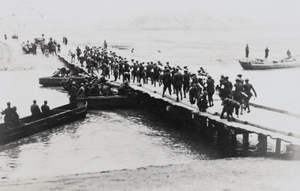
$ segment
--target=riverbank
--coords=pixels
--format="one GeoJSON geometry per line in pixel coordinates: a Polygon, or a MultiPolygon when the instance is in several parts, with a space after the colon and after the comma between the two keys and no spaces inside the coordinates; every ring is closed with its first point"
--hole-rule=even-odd
{"type": "Polygon", "coordinates": [[[23,179],[7,180],[3,177],[0,183],[1,191],[7,191],[28,190],[32,191],[49,190],[62,190],[66,191],[71,190],[126,190],[141,190],[145,191],[156,190],[170,190],[175,191],[190,190],[209,190],[232,191],[236,190],[241,191],[266,191],[270,190],[275,191],[297,191],[300,185],[298,178],[298,173],[300,169],[299,161],[290,161],[286,164],[287,161],[280,161],[271,159],[259,158],[233,158],[231,159],[211,160],[181,164],[162,166],[153,166],[143,167],[136,169],[128,169],[112,171],[106,171],[94,173],[72,174],[65,176],[61,176],[27,179],[23,179]]]}

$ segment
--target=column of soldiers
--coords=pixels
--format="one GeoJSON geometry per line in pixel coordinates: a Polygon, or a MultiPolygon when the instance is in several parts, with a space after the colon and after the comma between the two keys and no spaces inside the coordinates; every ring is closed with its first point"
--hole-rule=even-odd
{"type": "MultiPolygon", "coordinates": [[[[117,55],[113,52],[109,51],[109,54],[105,48],[90,47],[86,46],[82,52],[78,46],[76,52],[78,62],[84,67],[92,77],[101,76],[102,79],[113,77],[114,80],[122,80],[124,84],[128,84],[130,82],[135,83],[152,84],[154,87],[163,85],[163,92],[162,96],[165,97],[166,89],[170,95],[175,94],[177,102],[188,96],[190,103],[198,106],[199,110],[205,112],[208,107],[214,106],[213,97],[216,90],[223,102],[223,108],[221,118],[223,118],[224,113],[227,113],[228,120],[232,119],[233,108],[234,110],[235,108],[237,117],[240,109],[241,115],[246,108],[250,113],[249,101],[252,96],[252,91],[257,96],[253,86],[250,84],[248,79],[242,80],[241,75],[237,76],[236,82],[233,86],[227,76],[222,75],[218,85],[215,88],[215,81],[202,67],[195,73],[190,73],[186,65],[182,70],[179,66],[175,67],[171,67],[168,61],[164,66],[161,62],[140,62],[133,59],[129,62],[127,59],[117,55]]],[[[85,90],[85,96],[91,95],[91,88],[95,94],[108,95],[112,93],[109,87],[104,83],[97,80],[91,83],[89,80],[81,84],[77,84],[76,92],[82,94],[84,88],[85,90]],[[78,91],[81,86],[85,87],[78,92],[78,91]]]]}

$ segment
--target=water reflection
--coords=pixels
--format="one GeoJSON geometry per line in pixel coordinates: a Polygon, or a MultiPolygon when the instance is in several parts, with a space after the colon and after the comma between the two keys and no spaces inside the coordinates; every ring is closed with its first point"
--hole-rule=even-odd
{"type": "Polygon", "coordinates": [[[58,175],[74,173],[80,173],[129,168],[135,168],[152,165],[163,165],[179,163],[186,163],[195,160],[205,160],[220,157],[211,144],[205,142],[200,138],[200,134],[193,132],[192,137],[190,132],[182,129],[174,128],[175,126],[146,111],[126,110],[115,110],[113,111],[89,111],[85,120],[78,121],[52,129],[1,147],[0,157],[2,162],[1,165],[1,175],[6,177],[31,176],[35,177],[41,172],[43,172],[43,176],[58,175]]]}
{"type": "Polygon", "coordinates": [[[0,158],[0,176],[11,178],[19,177],[56,176],[67,174],[76,173],[96,172],[100,171],[136,168],[153,165],[165,165],[181,163],[187,163],[193,161],[216,159],[232,156],[238,156],[242,154],[240,138],[232,137],[232,141],[228,142],[219,139],[214,132],[208,137],[204,137],[204,135],[194,127],[182,127],[169,122],[152,112],[143,110],[126,109],[128,110],[98,111],[89,111],[85,119],[67,124],[32,136],[1,147],[0,158]]]}

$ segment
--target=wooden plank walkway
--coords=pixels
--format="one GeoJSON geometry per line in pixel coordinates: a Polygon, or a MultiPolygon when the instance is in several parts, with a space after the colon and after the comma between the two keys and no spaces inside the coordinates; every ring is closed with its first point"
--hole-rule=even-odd
{"type": "MultiPolygon", "coordinates": [[[[217,121],[223,124],[228,127],[232,127],[236,129],[240,129],[246,131],[250,133],[255,133],[259,135],[268,136],[272,139],[276,139],[279,147],[279,153],[280,151],[280,142],[281,140],[294,145],[300,146],[300,127],[298,127],[300,124],[300,115],[281,110],[260,105],[252,104],[251,113],[247,113],[245,112],[233,121],[228,123],[227,119],[220,119],[220,114],[222,110],[221,100],[219,99],[218,95],[214,95],[214,106],[207,109],[207,112],[200,112],[196,105],[191,105],[187,97],[182,100],[176,103],[176,94],[168,95],[162,98],[162,86],[155,87],[149,84],[138,84],[130,83],[130,86],[137,91],[140,91],[148,94],[152,97],[157,99],[161,99],[175,106],[179,106],[187,109],[191,111],[191,115],[199,115],[207,118],[213,120],[217,121]]],[[[61,54],[60,57],[64,59],[70,63],[71,57],[66,54],[61,54]]],[[[121,80],[114,82],[112,81],[111,83],[121,84],[121,80]]],[[[79,63],[71,63],[75,65],[80,67],[79,63]]]]}
{"type": "Polygon", "coordinates": [[[240,115],[239,118],[232,122],[228,122],[227,119],[220,119],[220,114],[222,110],[221,100],[215,97],[214,106],[207,109],[207,112],[200,112],[197,106],[190,104],[187,98],[182,98],[184,99],[176,103],[176,98],[175,94],[171,95],[172,96],[167,95],[164,97],[162,97],[162,87],[154,87],[150,85],[146,84],[140,86],[139,84],[130,84],[131,87],[136,90],[142,91],[157,99],[162,99],[174,105],[180,106],[185,108],[195,113],[223,123],[229,126],[236,127],[234,128],[242,129],[259,134],[263,134],[269,136],[273,139],[279,138],[285,141],[296,145],[300,145],[300,129],[298,126],[300,123],[300,118],[264,109],[251,107],[251,113],[244,113],[244,115],[240,115]]]}

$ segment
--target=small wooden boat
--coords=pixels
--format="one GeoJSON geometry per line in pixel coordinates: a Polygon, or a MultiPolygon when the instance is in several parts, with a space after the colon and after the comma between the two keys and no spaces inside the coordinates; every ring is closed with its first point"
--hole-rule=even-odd
{"type": "MultiPolygon", "coordinates": [[[[61,86],[67,81],[69,77],[56,77],[48,76],[50,77],[45,77],[39,78],[39,84],[43,85],[44,86],[61,86]]],[[[85,81],[85,77],[83,76],[72,76],[72,77],[75,82],[82,83],[85,81]]]]}
{"type": "Polygon", "coordinates": [[[286,58],[276,61],[272,61],[260,59],[250,60],[247,59],[239,60],[239,62],[243,69],[248,70],[261,70],[272,69],[289,68],[298,67],[300,66],[300,62],[298,59],[294,58],[286,58]]]}
{"type": "Polygon", "coordinates": [[[96,110],[103,109],[112,109],[127,108],[136,106],[138,104],[138,100],[136,95],[133,93],[132,93],[128,95],[114,95],[102,96],[104,95],[96,96],[89,96],[84,100],[87,100],[88,105],[88,109],[96,110]]]}
{"type": "Polygon", "coordinates": [[[87,102],[79,102],[77,108],[72,108],[72,105],[70,104],[65,105],[52,109],[50,115],[46,117],[41,117],[37,119],[30,116],[25,117],[20,119],[20,125],[10,128],[6,128],[4,123],[0,124],[0,145],[2,145],[15,141],[19,139],[24,138],[37,133],[56,127],[60,125],[80,119],[85,117],[87,112],[87,102]]]}

